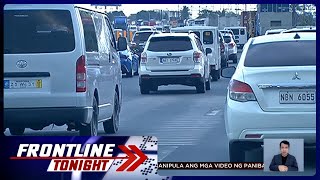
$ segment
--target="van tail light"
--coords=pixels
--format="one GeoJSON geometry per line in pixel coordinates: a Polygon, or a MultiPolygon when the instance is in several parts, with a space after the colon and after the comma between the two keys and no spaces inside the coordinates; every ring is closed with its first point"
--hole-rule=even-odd
{"type": "Polygon", "coordinates": [[[83,55],[79,57],[76,63],[76,92],[86,92],[86,63],[85,56],[83,55]]]}
{"type": "Polygon", "coordinates": [[[196,50],[193,54],[193,59],[195,63],[200,63],[201,61],[201,53],[197,51],[196,50]]]}
{"type": "Polygon", "coordinates": [[[227,45],[231,48],[232,48],[236,45],[234,44],[236,43],[232,42],[227,45]]]}
{"type": "Polygon", "coordinates": [[[256,101],[256,98],[252,89],[249,85],[243,82],[236,80],[231,80],[229,84],[229,93],[230,99],[241,102],[254,101],[256,101]]]}
{"type": "Polygon", "coordinates": [[[141,55],[141,62],[139,63],[146,64],[147,62],[147,53],[145,52],[144,51],[141,55]]]}

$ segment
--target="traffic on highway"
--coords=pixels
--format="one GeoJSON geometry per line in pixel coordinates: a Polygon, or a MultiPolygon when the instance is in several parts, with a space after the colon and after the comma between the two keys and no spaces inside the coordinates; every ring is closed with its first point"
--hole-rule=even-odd
{"type": "MultiPolygon", "coordinates": [[[[8,136],[71,136],[75,135],[94,136],[117,135],[129,136],[140,135],[157,136],[159,143],[159,161],[168,161],[257,162],[263,159],[263,139],[303,139],[306,154],[305,159],[311,159],[305,166],[305,171],[312,174],[315,170],[316,123],[316,35],[315,18],[312,11],[303,14],[311,14],[302,21],[295,9],[298,5],[272,4],[255,5],[249,12],[245,4],[243,11],[202,9],[195,13],[190,6],[180,6],[180,11],[157,9],[157,5],[149,5],[154,9],[149,11],[143,10],[134,14],[126,14],[126,8],[119,11],[107,11],[107,7],[102,8],[90,5],[62,5],[31,4],[27,5],[4,5],[4,133],[8,136]]],[[[193,175],[216,175],[219,171],[212,172],[199,170],[188,174],[193,175]]],[[[187,171],[162,171],[171,175],[188,175],[187,171]]]]}

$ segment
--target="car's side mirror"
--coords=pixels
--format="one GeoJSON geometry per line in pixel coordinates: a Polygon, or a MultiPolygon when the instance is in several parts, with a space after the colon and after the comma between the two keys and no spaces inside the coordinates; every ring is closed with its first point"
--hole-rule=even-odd
{"type": "Polygon", "coordinates": [[[225,78],[231,78],[235,72],[236,71],[236,67],[232,66],[224,68],[221,70],[221,76],[225,78]]]}
{"type": "Polygon", "coordinates": [[[205,53],[207,54],[205,55],[212,54],[212,49],[210,48],[206,48],[205,53]]]}
{"type": "Polygon", "coordinates": [[[117,43],[118,51],[123,51],[127,49],[127,44],[128,46],[127,39],[124,37],[119,37],[117,43]]]}

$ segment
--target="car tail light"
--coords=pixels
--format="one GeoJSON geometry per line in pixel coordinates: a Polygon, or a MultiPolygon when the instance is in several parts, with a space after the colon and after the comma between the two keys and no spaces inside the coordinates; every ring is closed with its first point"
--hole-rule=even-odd
{"type": "Polygon", "coordinates": [[[85,57],[84,55],[79,57],[76,63],[76,92],[86,92],[86,67],[85,62],[86,64],[85,57]]]}
{"type": "Polygon", "coordinates": [[[194,62],[199,63],[200,63],[201,59],[201,53],[196,51],[193,53],[193,56],[194,62]]]}
{"type": "Polygon", "coordinates": [[[232,48],[235,46],[235,43],[231,42],[233,43],[229,43],[229,47],[232,48]]]}
{"type": "Polygon", "coordinates": [[[229,93],[230,99],[241,102],[254,101],[256,101],[256,98],[252,89],[249,85],[243,82],[235,80],[231,80],[229,86],[229,93]]]}
{"type": "Polygon", "coordinates": [[[145,64],[146,62],[147,64],[147,53],[145,52],[144,51],[141,55],[141,63],[145,64]]]}
{"type": "Polygon", "coordinates": [[[221,53],[222,52],[226,51],[225,50],[225,48],[223,44],[220,44],[221,53]]]}

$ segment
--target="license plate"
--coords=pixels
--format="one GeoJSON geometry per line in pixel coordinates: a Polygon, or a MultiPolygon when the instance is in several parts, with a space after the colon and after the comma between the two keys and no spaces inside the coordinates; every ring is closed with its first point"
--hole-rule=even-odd
{"type": "Polygon", "coordinates": [[[180,62],[180,58],[176,58],[172,57],[173,58],[162,58],[160,59],[160,63],[166,64],[171,63],[179,63],[180,62]]]}
{"type": "Polygon", "coordinates": [[[280,105],[281,104],[315,104],[316,102],[316,91],[280,91],[279,98],[280,105]]]}
{"type": "Polygon", "coordinates": [[[42,88],[42,80],[4,80],[4,89],[21,89],[38,88],[42,88]]]}

